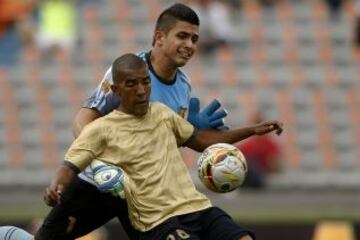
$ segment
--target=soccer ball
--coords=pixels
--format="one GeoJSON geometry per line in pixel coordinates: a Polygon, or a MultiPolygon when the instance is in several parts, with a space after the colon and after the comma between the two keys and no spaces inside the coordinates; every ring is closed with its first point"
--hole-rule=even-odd
{"type": "Polygon", "coordinates": [[[198,173],[199,177],[206,187],[215,192],[225,193],[232,191],[237,188],[242,184],[246,177],[248,169],[246,160],[244,156],[239,149],[234,146],[230,144],[223,143],[219,143],[210,146],[203,151],[198,160],[198,173]]]}
{"type": "Polygon", "coordinates": [[[102,192],[108,192],[116,196],[118,196],[118,195],[123,198],[124,182],[124,174],[122,169],[114,165],[108,164],[98,160],[93,160],[90,166],[93,172],[94,176],[94,180],[96,184],[98,189],[102,192]]]}

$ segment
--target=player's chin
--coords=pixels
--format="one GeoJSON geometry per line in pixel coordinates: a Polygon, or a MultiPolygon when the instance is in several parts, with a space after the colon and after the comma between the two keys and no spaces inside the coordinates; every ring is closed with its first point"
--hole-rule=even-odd
{"type": "Polygon", "coordinates": [[[186,65],[190,60],[192,58],[193,54],[192,54],[188,56],[184,56],[180,54],[177,54],[175,58],[173,58],[173,60],[177,67],[182,67],[186,65]]]}
{"type": "Polygon", "coordinates": [[[139,106],[135,109],[134,114],[137,116],[141,116],[145,115],[148,111],[148,105],[146,106],[139,106]]]}
{"type": "Polygon", "coordinates": [[[181,67],[185,66],[190,59],[179,59],[177,62],[177,67],[181,67]]]}

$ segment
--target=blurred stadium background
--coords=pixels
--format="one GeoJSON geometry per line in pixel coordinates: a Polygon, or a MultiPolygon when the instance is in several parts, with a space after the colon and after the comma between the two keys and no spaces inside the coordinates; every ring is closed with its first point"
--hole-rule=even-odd
{"type": "MultiPolygon", "coordinates": [[[[267,119],[281,119],[285,124],[285,131],[279,139],[284,151],[281,172],[268,177],[268,188],[261,190],[241,190],[226,194],[213,194],[204,189],[197,179],[194,161],[198,155],[188,150],[183,151],[194,178],[200,189],[208,194],[216,205],[221,206],[240,222],[253,228],[258,234],[260,239],[338,239],[347,240],[360,239],[360,77],[359,58],[353,43],[356,14],[355,1],[347,0],[341,1],[341,8],[330,11],[327,4],[331,1],[317,0],[282,0],[266,1],[246,0],[230,1],[219,1],[226,5],[231,22],[234,39],[227,44],[207,52],[199,52],[185,68],[193,83],[193,94],[201,97],[205,103],[217,97],[230,112],[227,122],[231,126],[243,126],[254,109],[259,109],[267,119]]],[[[41,15],[52,10],[43,10],[45,1],[28,1],[32,5],[16,21],[16,26],[6,35],[0,36],[0,225],[11,224],[28,227],[34,219],[43,218],[49,209],[42,204],[42,193],[72,140],[71,125],[74,115],[85,98],[101,79],[107,68],[116,57],[124,53],[150,49],[154,24],[159,12],[176,1],[154,0],[111,0],[55,1],[59,4],[52,13],[61,17],[51,23],[41,22],[41,15]],[[68,34],[70,45],[56,51],[46,49],[40,29],[60,28],[58,35],[68,34]]],[[[120,235],[116,221],[106,226],[110,233],[107,239],[118,239],[120,235]]],[[[2,3],[6,0],[0,0],[0,16],[2,3]]]]}

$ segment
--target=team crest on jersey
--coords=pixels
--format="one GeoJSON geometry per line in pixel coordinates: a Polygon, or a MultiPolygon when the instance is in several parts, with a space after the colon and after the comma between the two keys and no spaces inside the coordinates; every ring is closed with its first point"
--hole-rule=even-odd
{"type": "Polygon", "coordinates": [[[105,79],[102,83],[101,88],[104,93],[106,93],[110,91],[110,86],[111,86],[109,82],[106,80],[105,79]]]}
{"type": "Polygon", "coordinates": [[[185,118],[185,114],[187,109],[188,108],[180,107],[180,109],[178,113],[182,118],[185,118]]]}

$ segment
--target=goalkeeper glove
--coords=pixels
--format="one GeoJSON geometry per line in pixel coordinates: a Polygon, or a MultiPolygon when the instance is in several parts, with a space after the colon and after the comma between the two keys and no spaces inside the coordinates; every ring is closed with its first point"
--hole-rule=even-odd
{"type": "Polygon", "coordinates": [[[191,98],[189,105],[189,111],[187,120],[197,129],[210,129],[223,130],[227,130],[230,128],[224,125],[224,119],[227,115],[227,111],[224,109],[217,110],[221,107],[221,103],[217,100],[214,100],[200,112],[200,98],[191,98]]]}
{"type": "Polygon", "coordinates": [[[107,164],[97,160],[94,160],[91,164],[92,172],[93,170],[94,180],[100,192],[106,192],[110,193],[115,196],[119,196],[124,199],[124,174],[121,168],[118,167],[113,165],[107,164]]]}

